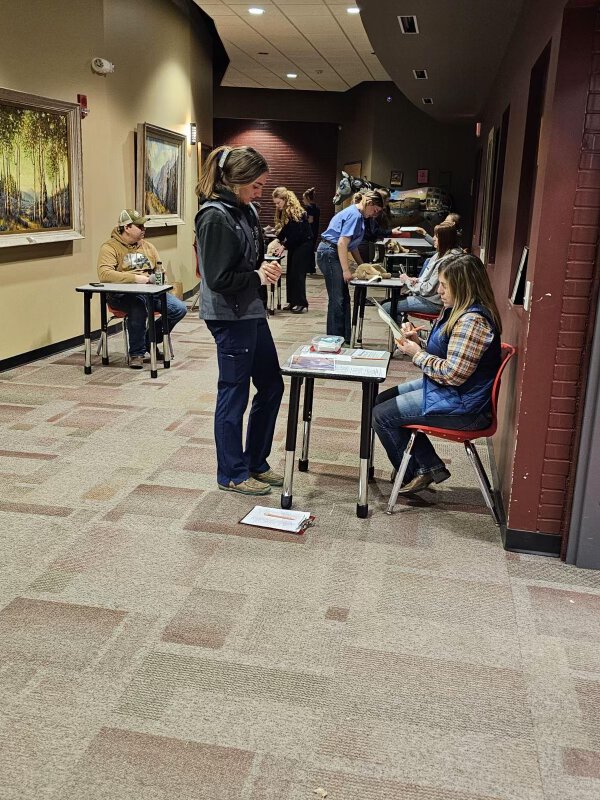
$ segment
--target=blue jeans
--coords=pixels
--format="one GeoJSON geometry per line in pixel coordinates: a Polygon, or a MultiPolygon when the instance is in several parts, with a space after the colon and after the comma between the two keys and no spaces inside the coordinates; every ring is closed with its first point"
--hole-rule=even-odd
{"type": "MultiPolygon", "coordinates": [[[[127,327],[129,339],[129,353],[131,357],[143,357],[149,349],[149,339],[147,329],[147,322],[148,308],[152,305],[154,311],[161,311],[161,300],[145,295],[117,293],[111,293],[107,295],[107,303],[113,308],[127,313],[127,327]]],[[[182,301],[167,292],[167,315],[169,331],[173,331],[174,326],[187,314],[187,307],[182,301]]],[[[155,321],[157,342],[159,344],[163,334],[161,318],[155,321]]]]}
{"type": "MultiPolygon", "coordinates": [[[[454,430],[478,430],[488,426],[491,418],[489,413],[462,415],[423,415],[423,379],[419,378],[380,393],[376,399],[373,414],[373,427],[394,467],[398,468],[412,432],[401,426],[422,424],[433,427],[448,428],[454,430]]],[[[444,463],[437,454],[427,436],[419,433],[416,437],[405,478],[405,483],[417,475],[428,473],[442,477],[447,473],[444,463]]]]}
{"type": "MultiPolygon", "coordinates": [[[[436,304],[427,299],[417,295],[407,295],[398,300],[397,305],[397,311],[398,315],[406,312],[431,313],[439,314],[442,308],[442,304],[436,304]]],[[[391,313],[391,301],[382,304],[388,314],[391,313]]]]}
{"type": "Polygon", "coordinates": [[[232,481],[235,485],[246,480],[251,472],[264,472],[270,468],[267,459],[271,449],[276,421],[284,389],[277,353],[266,318],[231,321],[205,320],[216,342],[219,371],[217,402],[214,423],[214,431],[217,454],[217,480],[220,485],[226,486],[232,481]],[[243,417],[248,404],[251,379],[257,391],[253,399],[247,426],[245,449],[242,444],[243,417]]]}
{"type": "Polygon", "coordinates": [[[342,267],[338,255],[337,248],[321,242],[317,250],[317,265],[324,276],[328,295],[327,328],[326,335],[342,336],[346,342],[350,342],[351,332],[350,295],[348,286],[343,277],[342,267]]]}

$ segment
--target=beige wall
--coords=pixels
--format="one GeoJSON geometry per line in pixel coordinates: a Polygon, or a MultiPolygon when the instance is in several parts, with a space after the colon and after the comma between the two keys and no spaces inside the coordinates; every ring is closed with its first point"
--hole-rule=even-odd
{"type": "MultiPolygon", "coordinates": [[[[147,122],[185,134],[192,119],[197,122],[199,140],[209,141],[212,134],[212,47],[209,35],[203,30],[193,33],[188,18],[169,0],[91,0],[32,0],[25,6],[16,5],[4,22],[0,82],[2,87],[76,103],[77,93],[86,94],[91,112],[82,122],[85,239],[72,242],[0,248],[0,360],[75,337],[82,334],[82,300],[73,287],[94,279],[97,253],[102,242],[109,236],[120,209],[135,205],[135,163],[134,132],[139,122],[147,122]],[[90,60],[97,55],[115,63],[115,72],[107,77],[92,73],[90,60]]],[[[195,148],[187,146],[184,225],[147,233],[158,248],[171,279],[182,281],[186,291],[196,284],[192,244],[196,199],[194,193],[197,170],[195,148]]],[[[99,311],[95,303],[93,326],[99,327],[99,311]]]]}

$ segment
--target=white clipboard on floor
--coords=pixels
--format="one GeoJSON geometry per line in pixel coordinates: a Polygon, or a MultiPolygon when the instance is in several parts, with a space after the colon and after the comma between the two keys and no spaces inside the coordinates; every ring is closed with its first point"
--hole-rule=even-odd
{"type": "Polygon", "coordinates": [[[256,506],[238,522],[242,524],[280,531],[298,535],[302,535],[313,523],[316,518],[308,512],[289,510],[259,506],[256,506]]]}

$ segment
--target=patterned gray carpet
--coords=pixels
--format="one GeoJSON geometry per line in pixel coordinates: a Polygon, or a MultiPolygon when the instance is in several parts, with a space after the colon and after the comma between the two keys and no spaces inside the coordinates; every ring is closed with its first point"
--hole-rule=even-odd
{"type": "MultiPolygon", "coordinates": [[[[392,518],[383,513],[390,488],[386,456],[378,447],[368,520],[355,518],[360,404],[359,385],[321,382],[316,386],[310,472],[295,474],[294,506],[316,513],[317,523],[303,538],[241,526],[236,522],[255,502],[216,490],[212,423],[216,378],[214,346],[205,326],[190,314],[174,333],[175,363],[155,380],[125,367],[120,336],[110,337],[111,365],[83,375],[81,352],[73,352],[0,374],[0,693],[0,796],[5,800],[305,800],[326,796],[331,800],[599,800],[600,791],[600,576],[550,560],[504,553],[461,447],[445,443],[440,449],[453,478],[418,502],[403,500],[392,518]]],[[[281,357],[324,328],[326,299],[322,280],[309,279],[310,314],[277,314],[271,324],[281,357]]],[[[384,346],[384,330],[369,308],[364,345],[384,346]]],[[[281,469],[287,408],[284,402],[277,430],[272,466],[281,469]]],[[[415,374],[410,362],[394,359],[388,385],[415,374]]]]}

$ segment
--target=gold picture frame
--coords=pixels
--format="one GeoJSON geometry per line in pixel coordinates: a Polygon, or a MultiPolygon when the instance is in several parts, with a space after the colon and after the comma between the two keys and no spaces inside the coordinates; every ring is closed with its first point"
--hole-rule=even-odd
{"type": "Polygon", "coordinates": [[[187,141],[184,135],[146,123],[140,123],[137,127],[137,153],[136,208],[147,217],[146,227],[178,225],[184,224],[184,204],[186,145],[187,141]]]}
{"type": "Polygon", "coordinates": [[[82,239],[84,234],[81,122],[80,106],[76,104],[6,89],[0,89],[0,129],[3,133],[0,145],[0,161],[3,165],[1,191],[3,202],[0,212],[0,247],[7,247],[82,239]]]}

